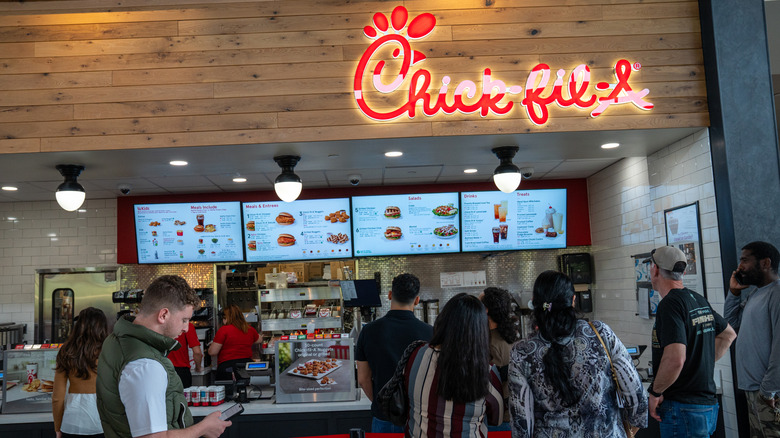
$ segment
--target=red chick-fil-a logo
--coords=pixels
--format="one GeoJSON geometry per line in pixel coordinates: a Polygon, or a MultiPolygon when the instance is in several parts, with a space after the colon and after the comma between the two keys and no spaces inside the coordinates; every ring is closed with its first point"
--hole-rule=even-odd
{"type": "Polygon", "coordinates": [[[590,68],[584,64],[577,65],[569,75],[564,88],[565,70],[559,68],[551,91],[544,95],[551,78],[551,69],[547,64],[541,63],[532,68],[524,87],[519,85],[508,85],[503,81],[493,78],[489,68],[484,69],[481,91],[474,81],[465,80],[455,86],[452,98],[448,100],[447,96],[452,86],[450,76],[444,76],[437,94],[429,92],[433,75],[427,70],[418,68],[412,72],[407,99],[401,106],[388,110],[373,109],[366,101],[363,90],[363,82],[369,64],[379,49],[388,44],[394,44],[399,46],[392,51],[392,57],[401,61],[400,69],[390,84],[385,84],[380,77],[386,65],[385,60],[377,60],[372,76],[372,84],[377,91],[387,94],[395,92],[405,82],[412,67],[427,59],[423,53],[412,49],[410,41],[424,38],[432,32],[437,20],[431,13],[423,13],[412,19],[407,28],[408,12],[404,6],[398,6],[392,12],[390,20],[382,13],[376,13],[373,17],[373,26],[364,26],[364,34],[375,41],[366,49],[358,64],[354,78],[354,95],[360,109],[366,116],[379,121],[393,120],[405,114],[413,119],[420,104],[425,115],[432,116],[437,113],[452,114],[456,111],[466,114],[479,113],[483,118],[489,114],[503,115],[511,111],[515,103],[510,99],[505,100],[508,94],[522,96],[519,103],[526,111],[530,120],[537,125],[545,124],[549,117],[548,107],[552,102],[563,108],[574,106],[583,110],[598,105],[589,113],[594,118],[600,116],[609,106],[630,103],[643,110],[651,110],[655,105],[644,100],[650,90],[634,91],[629,84],[629,78],[632,71],[638,71],[642,66],[638,63],[632,64],[624,59],[617,61],[614,68],[616,83],[600,82],[594,86],[597,91],[611,90],[605,97],[588,92],[590,81],[590,68]]]}

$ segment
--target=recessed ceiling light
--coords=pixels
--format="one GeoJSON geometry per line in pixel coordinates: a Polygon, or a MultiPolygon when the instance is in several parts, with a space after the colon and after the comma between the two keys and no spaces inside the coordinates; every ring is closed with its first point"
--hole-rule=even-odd
{"type": "Polygon", "coordinates": [[[243,183],[247,181],[247,179],[243,177],[236,177],[231,180],[234,182],[239,183],[243,183]]]}
{"type": "Polygon", "coordinates": [[[399,151],[388,151],[390,152],[386,152],[385,155],[387,157],[399,157],[403,155],[403,152],[399,151]]]}
{"type": "Polygon", "coordinates": [[[172,160],[174,161],[170,161],[169,164],[175,166],[184,166],[188,165],[188,162],[183,160],[172,160]]]}
{"type": "Polygon", "coordinates": [[[470,169],[464,169],[464,171],[462,172],[469,174],[473,173],[477,173],[478,171],[479,170],[472,168],[468,168],[470,169]]]}
{"type": "Polygon", "coordinates": [[[3,186],[1,189],[5,191],[17,191],[18,189],[17,187],[13,186],[3,186]]]}
{"type": "Polygon", "coordinates": [[[15,221],[18,219],[15,217],[7,217],[7,220],[11,221],[15,221]]]}
{"type": "Polygon", "coordinates": [[[80,213],[85,213],[88,211],[85,209],[78,209],[77,212],[80,213]]]}
{"type": "Polygon", "coordinates": [[[604,143],[606,144],[602,144],[601,147],[603,149],[610,149],[619,147],[619,143],[604,143]]]}

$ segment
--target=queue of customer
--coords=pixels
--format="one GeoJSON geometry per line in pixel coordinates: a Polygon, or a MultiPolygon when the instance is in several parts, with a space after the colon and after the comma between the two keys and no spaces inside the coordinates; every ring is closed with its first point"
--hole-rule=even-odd
{"type": "MultiPolygon", "coordinates": [[[[678,248],[666,246],[651,252],[651,282],[662,298],[653,332],[653,359],[656,379],[649,388],[650,402],[631,359],[621,341],[604,322],[579,320],[574,309],[575,293],[570,277],[558,271],[545,271],[535,280],[532,299],[534,332],[526,339],[520,339],[509,292],[492,286],[476,297],[462,292],[448,301],[431,327],[415,318],[413,310],[419,299],[420,282],[412,273],[393,278],[393,290],[388,293],[392,311],[363,328],[355,348],[358,382],[372,401],[373,432],[403,432],[407,436],[445,436],[486,437],[488,430],[511,430],[514,437],[579,436],[632,436],[640,428],[647,427],[648,412],[661,423],[661,436],[708,436],[713,433],[717,413],[712,376],[715,361],[723,355],[736,337],[734,329],[754,334],[738,344],[738,385],[747,391],[750,408],[751,432],[754,436],[778,436],[778,367],[772,364],[780,345],[780,318],[779,251],[767,242],[754,242],[744,246],[739,266],[732,275],[724,320],[700,294],[681,286],[687,258],[678,248]],[[400,380],[406,415],[399,421],[397,415],[385,416],[386,387],[400,380]]],[[[53,400],[56,437],[81,436],[131,437],[184,428],[192,436],[218,437],[231,424],[213,413],[195,425],[183,399],[182,380],[166,354],[181,347],[177,337],[187,344],[185,334],[193,329],[189,322],[198,297],[181,276],[161,276],[146,289],[138,316],[123,315],[108,335],[105,316],[99,309],[85,308],[75,320],[74,330],[58,354],[53,400]]],[[[251,348],[260,338],[236,306],[229,306],[208,353],[218,356],[218,378],[229,378],[230,369],[252,358],[251,348]]]]}

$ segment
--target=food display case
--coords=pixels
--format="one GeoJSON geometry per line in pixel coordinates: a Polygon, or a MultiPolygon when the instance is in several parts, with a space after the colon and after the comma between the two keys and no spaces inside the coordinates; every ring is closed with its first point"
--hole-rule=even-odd
{"type": "Polygon", "coordinates": [[[281,340],[282,336],[312,334],[330,335],[341,333],[343,328],[342,317],[342,294],[338,281],[332,281],[323,286],[300,287],[281,289],[259,289],[257,293],[259,302],[261,335],[263,339],[263,355],[275,354],[274,344],[281,340]]]}
{"type": "Polygon", "coordinates": [[[323,334],[317,335],[284,336],[286,338],[275,343],[275,363],[276,403],[295,403],[333,401],[349,401],[358,399],[358,391],[355,380],[353,348],[352,338],[336,334],[332,335],[323,334]]]}
{"type": "Polygon", "coordinates": [[[21,349],[5,350],[4,355],[3,366],[3,375],[5,380],[2,393],[2,414],[17,413],[50,413],[52,408],[52,396],[57,355],[59,350],[59,344],[54,344],[54,348],[42,348],[52,346],[47,345],[28,345],[21,349]]]}

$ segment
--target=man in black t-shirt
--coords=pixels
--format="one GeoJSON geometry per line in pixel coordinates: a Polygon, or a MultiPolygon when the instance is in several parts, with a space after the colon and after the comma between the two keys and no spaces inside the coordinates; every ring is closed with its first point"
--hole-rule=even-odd
{"type": "Polygon", "coordinates": [[[371,409],[373,417],[372,426],[372,433],[403,433],[403,428],[394,425],[386,419],[376,403],[375,396],[394,374],[397,364],[408,345],[417,340],[431,341],[433,327],[415,318],[413,311],[415,306],[419,301],[419,293],[420,283],[418,278],[411,274],[401,274],[393,279],[392,288],[388,295],[391,303],[390,311],[383,317],[366,325],[361,331],[357,341],[355,357],[358,375],[358,382],[372,403],[371,409]]]}
{"type": "Polygon", "coordinates": [[[714,433],[717,421],[718,405],[715,395],[716,387],[713,379],[715,362],[723,356],[737,335],[723,317],[714,311],[706,299],[698,293],[683,287],[682,277],[687,265],[686,255],[676,247],[666,246],[654,249],[649,260],[651,264],[650,273],[653,289],[659,292],[661,300],[658,306],[652,337],[652,357],[655,379],[649,388],[649,411],[651,416],[660,422],[661,436],[707,437],[714,433]]]}

